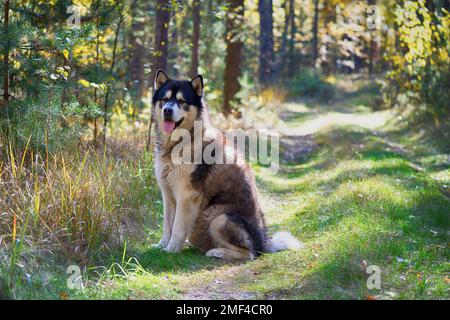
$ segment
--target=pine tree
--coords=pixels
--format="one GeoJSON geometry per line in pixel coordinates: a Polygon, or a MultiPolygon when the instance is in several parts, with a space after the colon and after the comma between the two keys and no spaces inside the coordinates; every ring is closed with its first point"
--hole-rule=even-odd
{"type": "Polygon", "coordinates": [[[229,6],[226,16],[226,27],[225,42],[227,46],[225,63],[224,86],[224,100],[222,109],[223,113],[227,115],[232,112],[232,103],[240,88],[239,79],[241,74],[242,58],[242,53],[244,44],[242,38],[242,33],[244,14],[244,0],[231,0],[229,6]]]}

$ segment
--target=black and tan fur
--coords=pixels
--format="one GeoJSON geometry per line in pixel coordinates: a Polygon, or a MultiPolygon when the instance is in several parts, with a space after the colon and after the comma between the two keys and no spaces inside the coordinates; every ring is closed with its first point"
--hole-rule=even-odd
{"type": "Polygon", "coordinates": [[[265,219],[258,202],[255,181],[251,168],[242,160],[233,147],[228,146],[221,132],[211,127],[207,108],[203,100],[203,80],[200,75],[189,81],[170,80],[160,69],[155,76],[153,103],[153,115],[156,125],[157,138],[155,152],[155,169],[158,182],[161,189],[164,203],[164,216],[163,235],[159,245],[168,252],[178,252],[183,248],[186,239],[208,256],[230,260],[241,260],[252,259],[261,253],[300,247],[299,242],[288,233],[282,232],[272,238],[267,237],[265,219]],[[224,157],[238,159],[231,164],[193,164],[189,163],[175,164],[171,158],[171,151],[179,141],[171,141],[171,135],[181,128],[192,131],[195,119],[202,121],[202,133],[204,137],[202,149],[213,143],[225,146],[224,157]],[[171,132],[164,132],[165,119],[173,115],[176,126],[171,132]],[[166,110],[169,105],[173,110],[166,110]],[[168,111],[173,112],[167,116],[168,111]]]}

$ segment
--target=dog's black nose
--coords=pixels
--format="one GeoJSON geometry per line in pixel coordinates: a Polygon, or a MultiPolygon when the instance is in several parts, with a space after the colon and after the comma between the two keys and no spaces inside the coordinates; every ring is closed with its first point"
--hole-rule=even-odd
{"type": "Polygon", "coordinates": [[[163,113],[165,117],[169,117],[173,115],[173,109],[171,108],[164,108],[163,113]]]}

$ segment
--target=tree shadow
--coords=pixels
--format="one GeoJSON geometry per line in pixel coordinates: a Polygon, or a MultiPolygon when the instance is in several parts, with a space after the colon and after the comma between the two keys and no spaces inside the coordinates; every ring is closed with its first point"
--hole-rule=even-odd
{"type": "Polygon", "coordinates": [[[169,253],[157,248],[150,248],[140,253],[137,258],[142,267],[148,271],[153,273],[176,272],[190,272],[202,270],[210,270],[223,265],[227,263],[223,261],[204,256],[200,251],[189,246],[178,253],[169,253]]]}

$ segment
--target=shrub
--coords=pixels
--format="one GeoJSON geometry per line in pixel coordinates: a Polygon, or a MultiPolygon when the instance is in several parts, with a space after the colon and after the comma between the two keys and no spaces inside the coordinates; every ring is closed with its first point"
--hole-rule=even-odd
{"type": "Polygon", "coordinates": [[[0,131],[6,134],[9,141],[14,143],[15,147],[22,149],[26,146],[31,149],[38,152],[51,152],[72,146],[77,143],[87,128],[87,120],[92,120],[103,115],[96,105],[81,105],[75,100],[65,103],[61,103],[61,89],[57,87],[48,87],[42,86],[41,91],[37,97],[27,99],[23,101],[11,101],[9,105],[4,109],[0,115],[0,131]]]}
{"type": "MultiPolygon", "coordinates": [[[[419,1],[405,1],[404,6],[397,5],[395,10],[396,22],[399,34],[398,38],[401,50],[392,51],[386,55],[388,61],[391,65],[391,69],[387,75],[389,81],[384,84],[384,94],[392,104],[397,102],[397,95],[405,93],[411,98],[411,102],[417,106],[424,104],[427,112],[433,116],[437,124],[441,119],[450,115],[448,104],[450,97],[450,70],[449,66],[450,60],[449,52],[450,48],[450,13],[443,8],[430,9],[424,0],[419,1]]],[[[421,112],[420,108],[416,107],[416,112],[421,112]]]]}

